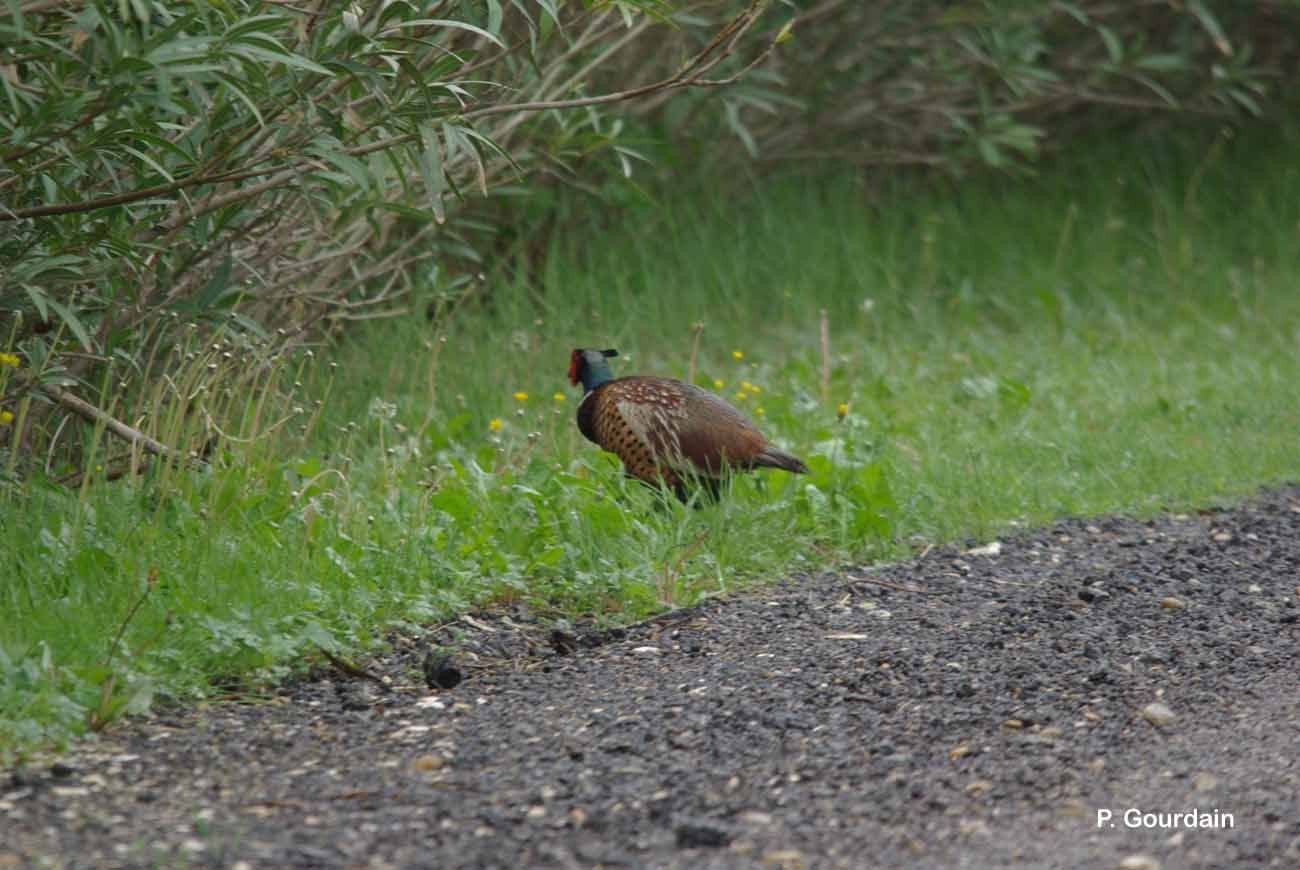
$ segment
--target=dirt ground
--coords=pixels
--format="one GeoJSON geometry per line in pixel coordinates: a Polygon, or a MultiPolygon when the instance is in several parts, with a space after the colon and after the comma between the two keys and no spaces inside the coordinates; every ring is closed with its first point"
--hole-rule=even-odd
{"type": "Polygon", "coordinates": [[[478,614],[441,628],[435,640],[398,638],[390,655],[364,663],[370,679],[327,666],[265,698],[166,712],[127,723],[95,743],[0,774],[0,867],[602,867],[1213,868],[1300,867],[1300,486],[1269,490],[1238,509],[1140,522],[1119,518],[1067,522],[989,546],[936,549],[907,563],[802,577],[669,614],[627,630],[557,632],[520,610],[478,614]],[[450,663],[430,653],[433,642],[457,651],[450,663]]]}

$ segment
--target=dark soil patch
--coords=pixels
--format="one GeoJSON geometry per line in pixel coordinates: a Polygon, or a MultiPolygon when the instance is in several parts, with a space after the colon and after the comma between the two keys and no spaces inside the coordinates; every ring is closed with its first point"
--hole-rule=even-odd
{"type": "Polygon", "coordinates": [[[447,867],[1098,867],[1300,867],[1300,625],[1300,487],[1267,492],[1239,509],[1157,519],[1074,521],[1004,541],[998,554],[940,548],[906,564],[789,579],[768,588],[676,612],[622,632],[556,631],[519,613],[478,614],[441,629],[440,649],[409,639],[366,668],[379,682],[334,667],[256,704],[225,704],[137,721],[50,764],[0,774],[0,866],[447,867]],[[1123,818],[1130,807],[1142,813],[1231,813],[1234,827],[1129,828],[1123,818]]]}

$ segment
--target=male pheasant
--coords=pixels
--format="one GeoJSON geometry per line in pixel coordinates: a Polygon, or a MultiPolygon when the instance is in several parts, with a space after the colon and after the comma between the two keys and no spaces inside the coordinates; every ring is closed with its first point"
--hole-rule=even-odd
{"type": "Polygon", "coordinates": [[[654,487],[662,481],[684,502],[689,499],[687,484],[697,478],[716,497],[725,471],[772,467],[803,474],[809,470],[803,461],[774,447],[748,419],[723,399],[699,387],[675,379],[644,376],[613,377],[607,359],[617,355],[617,350],[576,349],[572,351],[568,376],[573,385],[581,383],[586,393],[577,410],[577,422],[582,435],[602,448],[619,456],[628,474],[654,487]]]}

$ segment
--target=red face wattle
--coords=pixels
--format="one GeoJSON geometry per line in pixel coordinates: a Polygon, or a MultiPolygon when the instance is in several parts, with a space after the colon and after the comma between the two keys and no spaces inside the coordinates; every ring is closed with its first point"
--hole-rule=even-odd
{"type": "Polygon", "coordinates": [[[575,348],[571,353],[571,358],[568,375],[571,384],[576,385],[579,383],[581,359],[581,350],[575,348]]]}

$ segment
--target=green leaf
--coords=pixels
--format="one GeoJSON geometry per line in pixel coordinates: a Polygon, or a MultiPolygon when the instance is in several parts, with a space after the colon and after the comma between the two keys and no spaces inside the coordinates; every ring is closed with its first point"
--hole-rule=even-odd
{"type": "Polygon", "coordinates": [[[228,253],[206,284],[195,303],[195,308],[199,311],[204,311],[211,307],[221,296],[229,286],[232,272],[232,260],[228,253]]]}
{"type": "Polygon", "coordinates": [[[88,330],[73,310],[52,298],[47,298],[47,304],[55,311],[81,344],[86,353],[95,353],[96,346],[88,330]]]}
{"type": "Polygon", "coordinates": [[[1104,43],[1112,64],[1120,64],[1123,59],[1123,49],[1122,44],[1119,39],[1111,29],[1103,25],[1099,25],[1095,28],[1104,43]]]}
{"type": "Polygon", "coordinates": [[[1187,8],[1210,36],[1219,52],[1225,56],[1232,56],[1234,52],[1232,45],[1217,19],[1202,0],[1189,0],[1187,8]]]}
{"type": "Polygon", "coordinates": [[[396,25],[389,29],[404,29],[434,27],[440,27],[463,30],[484,38],[501,48],[506,48],[498,37],[480,27],[464,22],[445,19],[416,19],[396,25]]]}

